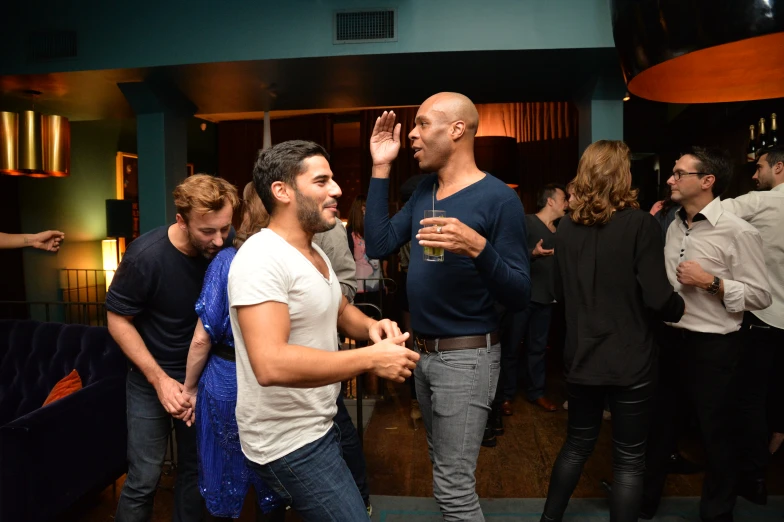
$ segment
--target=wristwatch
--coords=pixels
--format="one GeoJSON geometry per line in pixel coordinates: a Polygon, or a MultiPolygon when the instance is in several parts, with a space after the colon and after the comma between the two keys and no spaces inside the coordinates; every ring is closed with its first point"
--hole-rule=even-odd
{"type": "Polygon", "coordinates": [[[715,276],[714,275],[713,281],[710,285],[706,290],[711,295],[715,295],[719,292],[721,283],[721,279],[719,277],[715,276]]]}

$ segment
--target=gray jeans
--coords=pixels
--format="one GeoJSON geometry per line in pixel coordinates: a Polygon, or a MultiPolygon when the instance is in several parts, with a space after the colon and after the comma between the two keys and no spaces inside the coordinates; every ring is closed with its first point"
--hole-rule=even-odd
{"type": "Polygon", "coordinates": [[[495,393],[500,370],[501,349],[500,344],[490,345],[488,335],[488,347],[423,354],[414,372],[417,395],[427,433],[430,458],[433,465],[433,485],[434,495],[442,513],[444,521],[460,521],[483,522],[484,518],[475,489],[475,476],[476,464],[485,427],[495,393]]]}

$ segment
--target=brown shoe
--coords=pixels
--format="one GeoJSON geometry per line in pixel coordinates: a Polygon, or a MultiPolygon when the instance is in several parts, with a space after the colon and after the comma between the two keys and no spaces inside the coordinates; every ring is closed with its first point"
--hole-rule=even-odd
{"type": "Polygon", "coordinates": [[[513,414],[513,409],[511,401],[507,400],[502,403],[501,408],[502,414],[505,416],[512,416],[513,414]]]}
{"type": "Polygon", "coordinates": [[[544,397],[539,398],[532,402],[539,406],[546,411],[553,412],[557,411],[557,406],[544,397]]]}

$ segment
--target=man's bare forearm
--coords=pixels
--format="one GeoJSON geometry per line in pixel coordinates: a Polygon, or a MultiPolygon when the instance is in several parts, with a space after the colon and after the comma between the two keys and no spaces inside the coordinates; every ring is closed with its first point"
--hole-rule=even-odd
{"type": "Polygon", "coordinates": [[[371,350],[361,349],[333,352],[296,345],[281,345],[274,347],[265,347],[259,350],[258,356],[254,357],[252,346],[248,347],[250,362],[259,383],[263,386],[282,386],[296,388],[314,388],[336,383],[350,379],[373,368],[371,350]]]}
{"type": "Polygon", "coordinates": [[[339,331],[343,333],[352,339],[361,341],[368,340],[368,336],[369,329],[376,321],[366,315],[355,306],[348,304],[338,318],[337,324],[339,331]]]}
{"type": "Polygon", "coordinates": [[[131,361],[144,375],[151,384],[155,385],[161,378],[167,376],[160,367],[150,353],[141,337],[132,322],[132,318],[119,315],[112,312],[107,312],[108,326],[109,332],[120,347],[123,352],[131,361]]]}

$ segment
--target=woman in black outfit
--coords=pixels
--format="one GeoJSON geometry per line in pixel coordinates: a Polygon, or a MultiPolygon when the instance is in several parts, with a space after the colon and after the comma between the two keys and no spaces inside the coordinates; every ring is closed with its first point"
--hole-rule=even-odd
{"type": "Polygon", "coordinates": [[[652,401],[656,384],[656,349],[652,332],[657,321],[678,322],[684,313],[684,302],[669,283],[665,270],[661,227],[649,213],[640,210],[631,183],[629,148],[622,142],[601,140],[589,146],[581,158],[574,184],[575,196],[570,200],[571,214],[559,224],[555,241],[557,299],[565,303],[567,330],[565,357],[569,406],[567,439],[554,465],[542,521],[560,521],[600,432],[604,402],[608,399],[612,415],[614,480],[610,522],[636,522],[642,493],[646,440],[652,401]]]}

